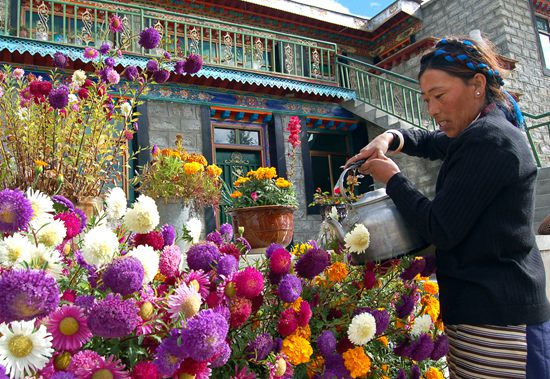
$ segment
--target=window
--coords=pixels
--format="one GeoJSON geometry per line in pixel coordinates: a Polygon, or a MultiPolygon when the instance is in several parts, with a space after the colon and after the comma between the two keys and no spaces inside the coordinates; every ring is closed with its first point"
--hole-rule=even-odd
{"type": "Polygon", "coordinates": [[[550,70],[550,23],[548,19],[536,15],[536,24],[538,31],[541,48],[542,53],[544,62],[544,67],[550,70]]]}
{"type": "Polygon", "coordinates": [[[350,143],[348,134],[340,134],[312,132],[308,132],[308,144],[310,152],[311,160],[313,183],[313,188],[321,188],[322,191],[332,191],[343,169],[341,168],[345,163],[350,154],[350,143]]]}

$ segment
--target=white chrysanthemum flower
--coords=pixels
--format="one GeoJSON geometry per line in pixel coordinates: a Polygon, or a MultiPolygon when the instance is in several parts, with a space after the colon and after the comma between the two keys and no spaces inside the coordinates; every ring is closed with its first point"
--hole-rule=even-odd
{"type": "Polygon", "coordinates": [[[49,247],[54,247],[62,243],[66,235],[66,231],[65,224],[60,220],[56,220],[52,219],[51,221],[45,224],[39,229],[36,232],[36,238],[38,242],[43,244],[49,247]]]}
{"type": "Polygon", "coordinates": [[[337,209],[335,206],[332,206],[328,215],[331,219],[338,221],[339,219],[337,209]]]}
{"type": "Polygon", "coordinates": [[[344,239],[345,243],[345,247],[352,253],[363,253],[369,247],[370,241],[370,234],[368,230],[364,225],[359,223],[354,228],[351,232],[347,233],[344,239]]]}
{"type": "Polygon", "coordinates": [[[130,231],[137,233],[147,233],[151,231],[159,224],[160,218],[155,201],[151,198],[142,194],[133,205],[132,208],[128,209],[124,217],[124,224],[128,227],[130,231]]]}
{"type": "Polygon", "coordinates": [[[21,379],[33,376],[39,370],[45,367],[52,355],[54,351],[52,347],[52,336],[47,332],[46,328],[43,324],[35,330],[34,326],[35,320],[28,321],[15,321],[8,324],[4,323],[0,324],[0,364],[6,368],[6,372],[11,379],[21,379]]]}
{"type": "Polygon", "coordinates": [[[26,121],[30,120],[30,113],[28,109],[26,108],[20,108],[17,112],[18,118],[22,121],[26,121]]]}
{"type": "Polygon", "coordinates": [[[68,100],[70,105],[71,104],[78,103],[79,99],[78,98],[75,94],[72,93],[68,95],[68,100]]]}
{"type": "Polygon", "coordinates": [[[376,322],[374,317],[368,312],[364,312],[354,317],[353,318],[350,325],[348,329],[348,337],[351,342],[355,345],[359,346],[364,345],[373,339],[375,335],[376,331],[376,322]]]}
{"type": "Polygon", "coordinates": [[[38,190],[33,190],[32,188],[28,188],[26,192],[26,196],[29,200],[33,209],[33,219],[37,219],[43,217],[47,214],[54,213],[54,206],[53,202],[49,196],[45,194],[38,190]]]}
{"type": "Polygon", "coordinates": [[[125,214],[127,209],[127,200],[126,195],[123,189],[119,187],[114,187],[116,188],[111,189],[107,195],[105,202],[106,204],[106,211],[107,215],[110,220],[118,220],[122,218],[125,214]]]}
{"type": "Polygon", "coordinates": [[[26,236],[16,233],[11,236],[4,238],[0,243],[0,265],[10,267],[15,265],[28,259],[34,247],[34,246],[26,236]]]}
{"type": "Polygon", "coordinates": [[[144,274],[143,283],[146,284],[151,282],[157,274],[159,269],[159,256],[157,252],[150,246],[146,245],[140,245],[128,252],[125,256],[131,256],[136,258],[142,263],[144,270],[144,274]]]}
{"type": "Polygon", "coordinates": [[[110,229],[104,226],[96,226],[85,234],[83,242],[82,254],[87,263],[94,265],[101,266],[111,262],[119,245],[118,239],[115,233],[110,229]]]}
{"type": "Polygon", "coordinates": [[[77,70],[73,73],[72,78],[72,82],[76,83],[78,86],[82,86],[84,83],[86,79],[86,72],[82,70],[77,70]]]}
{"type": "Polygon", "coordinates": [[[197,218],[192,218],[186,223],[185,227],[188,231],[189,235],[192,239],[192,243],[198,243],[200,239],[200,237],[202,230],[202,225],[201,221],[197,218]]]}
{"type": "Polygon", "coordinates": [[[168,303],[169,308],[168,312],[172,314],[171,318],[178,318],[180,313],[184,314],[187,320],[199,312],[202,301],[201,296],[194,286],[187,286],[185,283],[176,288],[173,294],[169,296],[168,303]]]}
{"type": "Polygon", "coordinates": [[[126,118],[130,116],[132,113],[132,107],[130,103],[128,102],[126,102],[121,105],[120,106],[121,112],[126,118]]]}
{"type": "Polygon", "coordinates": [[[411,329],[411,335],[415,336],[419,336],[420,334],[427,333],[430,331],[432,324],[432,320],[431,318],[427,313],[416,318],[413,325],[411,329]]]}
{"type": "Polygon", "coordinates": [[[51,275],[56,279],[61,279],[63,267],[61,254],[55,249],[40,243],[38,246],[34,246],[28,258],[18,265],[25,267],[29,267],[32,269],[39,269],[43,270],[51,275]]]}

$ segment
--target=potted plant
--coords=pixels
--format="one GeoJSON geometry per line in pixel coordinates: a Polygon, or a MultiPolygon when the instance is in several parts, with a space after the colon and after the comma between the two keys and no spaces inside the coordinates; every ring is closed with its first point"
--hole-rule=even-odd
{"type": "Polygon", "coordinates": [[[225,204],[229,207],[235,228],[244,227],[244,236],[250,243],[253,248],[263,248],[272,243],[277,243],[286,246],[291,242],[293,233],[293,213],[297,206],[296,194],[292,183],[284,178],[278,177],[275,167],[261,167],[256,170],[249,171],[244,177],[239,177],[234,183],[235,191],[224,195],[225,204]]]}
{"type": "Polygon", "coordinates": [[[324,191],[318,186],[313,195],[313,201],[308,206],[310,207],[319,206],[322,219],[324,220],[330,212],[336,212],[340,221],[347,216],[347,209],[346,205],[357,201],[358,197],[355,193],[355,189],[359,183],[358,177],[354,175],[348,175],[346,179],[346,186],[343,194],[339,188],[334,188],[332,192],[324,191]],[[336,211],[332,211],[334,207],[336,211]]]}
{"type": "Polygon", "coordinates": [[[217,208],[219,204],[221,193],[222,181],[219,177],[222,171],[216,164],[209,165],[205,157],[201,154],[189,153],[183,148],[183,137],[179,134],[176,138],[175,147],[160,149],[154,145],[152,152],[153,159],[142,168],[141,172],[134,177],[134,183],[140,192],[155,199],[158,207],[162,223],[172,223],[180,231],[191,216],[192,208],[211,206],[217,208]]]}

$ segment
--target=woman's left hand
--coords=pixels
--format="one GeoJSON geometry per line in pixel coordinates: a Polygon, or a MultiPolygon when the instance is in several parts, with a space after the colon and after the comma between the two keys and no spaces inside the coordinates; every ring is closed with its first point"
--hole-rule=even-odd
{"type": "Polygon", "coordinates": [[[400,172],[400,170],[396,163],[391,160],[387,156],[378,154],[378,157],[369,159],[358,169],[359,172],[366,175],[371,175],[375,181],[380,182],[385,184],[389,181],[392,176],[400,172]]]}

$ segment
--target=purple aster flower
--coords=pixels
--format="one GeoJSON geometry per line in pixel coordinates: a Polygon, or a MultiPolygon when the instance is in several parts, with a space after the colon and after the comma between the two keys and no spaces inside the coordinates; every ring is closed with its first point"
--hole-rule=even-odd
{"type": "Polygon", "coordinates": [[[217,272],[219,275],[223,275],[227,277],[231,274],[238,270],[238,262],[236,258],[234,256],[230,255],[224,255],[219,261],[217,267],[217,272]]]}
{"type": "Polygon", "coordinates": [[[414,309],[415,301],[414,297],[406,295],[407,294],[402,294],[401,298],[398,304],[395,309],[396,309],[396,314],[398,318],[404,318],[410,315],[410,314],[413,310],[414,309]]]}
{"type": "Polygon", "coordinates": [[[401,340],[393,349],[394,353],[399,356],[404,357],[409,357],[414,347],[412,342],[411,341],[409,336],[407,336],[401,340]]]}
{"type": "Polygon", "coordinates": [[[122,20],[119,16],[113,15],[112,15],[109,20],[109,27],[110,31],[114,33],[118,32],[122,32],[124,28],[122,20]]]}
{"type": "Polygon", "coordinates": [[[129,81],[133,81],[137,79],[139,75],[138,70],[135,66],[129,66],[124,70],[123,74],[125,78],[129,81]]]}
{"type": "Polygon", "coordinates": [[[193,317],[188,320],[187,327],[182,330],[181,349],[184,351],[193,359],[200,362],[206,361],[213,357],[219,350],[225,341],[229,329],[229,325],[224,316],[210,309],[203,310],[193,317]]]}
{"type": "Polygon", "coordinates": [[[277,274],[270,270],[268,274],[268,279],[270,283],[274,285],[278,285],[285,274],[277,274]]]}
{"type": "Polygon", "coordinates": [[[157,367],[160,374],[164,377],[171,377],[179,367],[181,362],[186,358],[180,342],[181,335],[179,330],[172,330],[169,337],[165,338],[157,348],[155,355],[154,363],[157,367]]]}
{"type": "Polygon", "coordinates": [[[44,271],[40,270],[18,270],[5,271],[0,277],[0,305],[0,322],[8,322],[23,320],[27,321],[36,318],[45,317],[56,309],[59,302],[59,289],[55,279],[44,271]]]}
{"type": "Polygon", "coordinates": [[[275,337],[273,343],[273,352],[277,354],[278,353],[282,350],[282,344],[283,340],[281,338],[277,337],[275,337]]]}
{"type": "Polygon", "coordinates": [[[238,245],[240,245],[240,251],[245,254],[249,252],[251,250],[251,246],[247,240],[243,237],[239,237],[235,240],[235,244],[238,245]],[[244,248],[244,253],[243,251],[244,248]]]}
{"type": "Polygon", "coordinates": [[[201,70],[203,63],[202,57],[200,55],[194,54],[189,54],[184,63],[184,71],[187,73],[192,74],[196,73],[201,70]]]}
{"type": "Polygon", "coordinates": [[[131,294],[141,289],[143,284],[144,273],[144,269],[140,261],[134,257],[125,257],[116,259],[108,265],[103,275],[103,281],[106,286],[114,292],[126,296],[131,294]]]}
{"type": "Polygon", "coordinates": [[[190,269],[195,270],[202,270],[208,273],[220,258],[220,253],[218,247],[214,244],[210,242],[204,242],[192,246],[187,253],[187,262],[190,269]]]}
{"type": "Polygon", "coordinates": [[[447,354],[449,350],[449,341],[447,336],[443,334],[437,336],[434,342],[434,346],[430,356],[431,359],[436,361],[447,355],[447,354]]]}
{"type": "Polygon", "coordinates": [[[287,303],[292,303],[298,299],[302,292],[302,285],[300,279],[294,275],[290,274],[286,274],[281,280],[279,284],[278,291],[278,295],[281,300],[287,303]]]}
{"type": "Polygon", "coordinates": [[[108,43],[106,42],[102,44],[99,49],[99,52],[103,55],[107,54],[111,48],[111,45],[108,43]]]}
{"type": "Polygon", "coordinates": [[[9,379],[9,378],[6,373],[6,370],[4,366],[0,364],[0,379],[9,379]]]}
{"type": "Polygon", "coordinates": [[[167,51],[165,51],[163,55],[165,59],[170,60],[171,58],[171,54],[167,51]]]}
{"type": "Polygon", "coordinates": [[[80,209],[75,207],[73,210],[77,215],[80,219],[81,223],[81,227],[82,231],[86,226],[87,222],[87,217],[84,211],[80,209]]]}
{"type": "Polygon", "coordinates": [[[154,144],[151,151],[152,155],[156,155],[158,154],[160,150],[158,146],[155,144],[154,144]]]}
{"type": "Polygon", "coordinates": [[[295,266],[296,271],[298,275],[304,278],[311,279],[323,272],[326,267],[330,264],[330,258],[328,254],[325,250],[318,248],[312,248],[300,257],[295,266]]]}
{"type": "Polygon", "coordinates": [[[166,224],[162,226],[161,231],[165,245],[165,246],[169,245],[173,245],[175,241],[176,233],[174,226],[170,224],[166,224]]]}
{"type": "Polygon", "coordinates": [[[407,379],[407,376],[404,370],[403,369],[399,369],[397,376],[396,375],[395,379],[407,379]]]}
{"type": "Polygon", "coordinates": [[[65,210],[72,210],[74,209],[74,205],[70,200],[65,197],[61,195],[55,195],[51,198],[54,203],[54,208],[56,204],[58,204],[65,208],[67,209],[65,210]]]}
{"type": "MultiPolygon", "coordinates": [[[[57,371],[59,372],[55,372],[50,378],[51,379],[77,379],[77,378],[73,373],[66,371],[57,371]]],[[[0,378],[2,378],[1,375],[0,378]]]]}
{"type": "Polygon", "coordinates": [[[95,336],[106,338],[117,338],[127,336],[136,328],[140,321],[138,314],[139,310],[133,299],[123,300],[119,294],[108,294],[106,298],[96,304],[91,308],[88,323],[89,328],[95,336]]]}
{"type": "Polygon", "coordinates": [[[90,314],[89,313],[92,308],[97,302],[95,296],[91,295],[85,295],[81,296],[77,296],[74,302],[74,304],[83,309],[86,314],[90,314]]]}
{"type": "Polygon", "coordinates": [[[254,359],[258,361],[264,360],[269,354],[273,348],[273,337],[267,333],[263,333],[258,335],[255,340],[250,342],[245,349],[245,351],[250,359],[254,359]]]}
{"type": "Polygon", "coordinates": [[[21,230],[26,230],[31,219],[32,219],[34,212],[31,203],[20,190],[3,189],[5,190],[0,191],[0,232],[12,233],[21,230]]]}
{"type": "Polygon", "coordinates": [[[153,78],[156,83],[164,83],[168,80],[170,76],[170,72],[168,70],[162,69],[161,70],[155,71],[153,74],[153,78]]]}
{"type": "Polygon", "coordinates": [[[116,62],[114,61],[116,60],[112,57],[107,57],[104,62],[105,66],[114,67],[116,62]]]}
{"type": "Polygon", "coordinates": [[[266,253],[265,253],[267,258],[271,258],[272,253],[277,250],[279,249],[283,249],[284,248],[282,245],[275,243],[271,243],[269,247],[266,249],[266,253]]]}
{"type": "Polygon", "coordinates": [[[424,257],[425,263],[425,268],[422,270],[421,275],[425,277],[429,277],[430,276],[436,272],[436,256],[434,255],[428,255],[424,257]]]}
{"type": "Polygon", "coordinates": [[[221,246],[224,242],[224,241],[221,234],[219,232],[215,231],[213,231],[206,236],[206,241],[212,242],[218,246],[221,246]]]}
{"type": "Polygon", "coordinates": [[[150,27],[145,29],[140,33],[138,43],[141,46],[146,49],[153,49],[157,47],[160,41],[161,37],[158,31],[154,27],[150,27]]]}
{"type": "Polygon", "coordinates": [[[184,63],[186,63],[182,60],[178,60],[180,61],[176,61],[176,62],[174,65],[174,72],[179,75],[182,75],[184,72],[184,63]]]}
{"type": "Polygon", "coordinates": [[[390,322],[390,317],[389,313],[385,310],[373,310],[370,312],[373,316],[376,322],[376,335],[380,335],[385,332],[390,322]]]}
{"type": "Polygon", "coordinates": [[[63,68],[66,67],[67,63],[67,58],[64,54],[60,52],[56,52],[54,55],[53,60],[54,65],[59,68],[63,68]]]}
{"type": "Polygon", "coordinates": [[[420,375],[421,375],[420,369],[417,365],[413,365],[410,372],[409,378],[412,379],[420,379],[420,375]]]}
{"type": "Polygon", "coordinates": [[[328,330],[325,330],[318,336],[316,341],[317,347],[319,351],[325,358],[335,352],[336,348],[337,341],[332,331],[328,330]]]}
{"type": "Polygon", "coordinates": [[[90,47],[86,47],[83,54],[84,58],[93,59],[97,58],[99,55],[98,51],[95,49],[90,47]]]}
{"type": "Polygon", "coordinates": [[[57,88],[50,91],[49,96],[49,102],[51,106],[55,109],[61,109],[65,108],[68,104],[69,98],[68,100],[69,91],[68,86],[62,85],[57,88]]]}
{"type": "Polygon", "coordinates": [[[340,354],[334,353],[327,356],[325,362],[325,372],[322,378],[343,379],[347,379],[351,377],[349,370],[345,366],[343,357],[340,354]]]}
{"type": "Polygon", "coordinates": [[[146,63],[146,67],[147,71],[154,72],[158,71],[159,69],[158,61],[153,59],[151,59],[146,63]]]}
{"type": "Polygon", "coordinates": [[[430,357],[430,355],[433,351],[434,345],[432,338],[427,334],[423,333],[412,343],[411,347],[411,351],[408,356],[412,359],[416,361],[421,361],[426,359],[430,357]]]}
{"type": "Polygon", "coordinates": [[[407,280],[411,280],[423,271],[427,262],[423,259],[416,259],[411,262],[410,266],[403,271],[400,275],[401,278],[406,281],[407,280]]]}
{"type": "Polygon", "coordinates": [[[221,225],[219,229],[220,234],[224,237],[225,241],[231,241],[233,237],[233,228],[231,224],[225,223],[221,225]]]}
{"type": "Polygon", "coordinates": [[[226,364],[230,357],[232,352],[230,347],[228,343],[224,342],[222,346],[216,355],[216,357],[211,363],[211,367],[215,368],[224,366],[226,364]]]}

